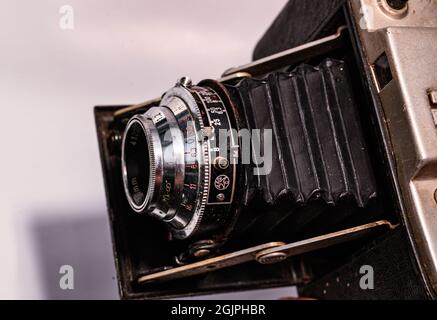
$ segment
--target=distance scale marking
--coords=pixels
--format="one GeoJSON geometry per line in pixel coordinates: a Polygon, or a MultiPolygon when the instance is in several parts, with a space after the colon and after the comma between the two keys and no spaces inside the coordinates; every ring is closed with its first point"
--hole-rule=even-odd
{"type": "MultiPolygon", "coordinates": [[[[169,103],[168,107],[174,114],[177,119],[180,129],[183,133],[184,141],[184,154],[185,176],[179,208],[176,213],[185,218],[178,221],[184,221],[189,222],[196,209],[196,200],[198,195],[199,179],[199,168],[197,146],[198,140],[193,117],[188,109],[182,100],[181,101],[173,104],[169,103]]],[[[188,224],[186,223],[177,226],[183,228],[188,224]]]]}
{"type": "Polygon", "coordinates": [[[185,142],[184,149],[185,171],[185,175],[182,198],[180,205],[191,214],[194,213],[196,205],[197,192],[199,184],[199,164],[197,160],[198,155],[197,152],[197,143],[196,134],[193,121],[191,116],[187,116],[186,121],[182,122],[184,123],[187,129],[183,130],[186,134],[184,137],[185,142]]]}
{"type": "Polygon", "coordinates": [[[165,143],[167,133],[175,130],[174,123],[168,122],[165,114],[155,107],[149,110],[150,114],[148,115],[154,124],[162,146],[162,161],[164,165],[161,185],[159,189],[159,194],[162,200],[162,206],[159,211],[162,212],[166,212],[174,206],[177,201],[174,197],[175,185],[175,173],[174,166],[168,164],[174,164],[176,160],[174,152],[167,152],[165,148],[173,148],[173,145],[166,146],[165,143]]]}
{"type": "Polygon", "coordinates": [[[221,156],[220,152],[220,148],[217,144],[219,140],[220,130],[226,130],[227,133],[232,129],[230,119],[225,106],[221,98],[215,91],[208,87],[196,87],[194,91],[203,105],[209,124],[212,129],[212,136],[208,137],[210,170],[209,177],[210,184],[207,204],[220,205],[226,204],[227,205],[232,204],[235,189],[236,177],[236,164],[230,161],[232,147],[236,145],[234,138],[231,134],[226,144],[226,151],[224,154],[229,164],[227,168],[223,169],[219,169],[214,166],[215,159],[221,156]]]}

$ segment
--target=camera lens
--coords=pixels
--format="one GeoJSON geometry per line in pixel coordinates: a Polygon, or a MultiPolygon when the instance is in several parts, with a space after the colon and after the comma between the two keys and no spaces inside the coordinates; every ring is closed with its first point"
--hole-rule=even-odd
{"type": "Polygon", "coordinates": [[[229,136],[224,143],[217,144],[221,132],[232,132],[231,121],[224,102],[218,93],[209,87],[192,86],[190,82],[185,79],[165,93],[160,104],[149,109],[144,114],[136,115],[129,120],[123,136],[122,151],[122,170],[124,186],[127,199],[132,209],[138,213],[151,215],[165,222],[175,238],[182,239],[199,234],[213,231],[225,226],[233,200],[236,176],[236,162],[231,159],[230,152],[237,147],[234,137],[229,136]]]}

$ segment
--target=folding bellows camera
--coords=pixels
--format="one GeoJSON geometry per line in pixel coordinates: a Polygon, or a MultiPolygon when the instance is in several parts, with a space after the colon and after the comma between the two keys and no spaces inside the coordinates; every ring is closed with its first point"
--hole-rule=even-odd
{"type": "Polygon", "coordinates": [[[226,70],[220,78],[203,80],[195,84],[185,74],[159,98],[135,105],[95,107],[95,113],[120,292],[124,299],[163,298],[270,287],[296,285],[301,295],[317,298],[432,298],[437,287],[437,214],[436,122],[437,108],[436,58],[437,54],[437,3],[423,1],[379,0],[323,1],[293,0],[288,3],[256,46],[253,62],[226,70]],[[361,266],[371,266],[375,277],[372,290],[364,290],[360,284],[361,266]]]}

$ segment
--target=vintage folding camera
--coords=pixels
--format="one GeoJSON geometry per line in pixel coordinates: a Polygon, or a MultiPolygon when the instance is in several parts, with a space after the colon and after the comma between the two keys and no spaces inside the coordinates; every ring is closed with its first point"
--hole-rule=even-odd
{"type": "Polygon", "coordinates": [[[120,292],[124,299],[169,298],[241,290],[296,285],[301,296],[322,299],[433,298],[437,289],[437,1],[407,0],[290,0],[256,46],[251,63],[226,70],[220,79],[207,79],[194,84],[187,75],[174,75],[177,83],[158,98],[136,105],[95,107],[95,113],[120,292]]]}

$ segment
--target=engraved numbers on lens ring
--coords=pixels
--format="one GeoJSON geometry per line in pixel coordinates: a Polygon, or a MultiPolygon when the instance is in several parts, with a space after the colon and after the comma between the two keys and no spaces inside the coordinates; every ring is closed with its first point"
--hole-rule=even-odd
{"type": "Polygon", "coordinates": [[[225,110],[221,107],[209,107],[208,110],[209,113],[212,114],[216,114],[221,115],[225,113],[227,111],[225,110]]]}
{"type": "Polygon", "coordinates": [[[198,183],[199,171],[199,165],[197,159],[198,153],[197,149],[197,145],[196,132],[194,126],[194,122],[191,116],[187,114],[184,119],[181,130],[182,129],[184,133],[185,144],[184,148],[185,168],[185,176],[184,183],[182,200],[180,204],[183,209],[192,212],[196,209],[194,204],[197,196],[198,183]]]}
{"type": "Polygon", "coordinates": [[[171,182],[166,179],[165,179],[164,183],[162,187],[163,193],[162,198],[165,202],[169,202],[170,201],[173,188],[173,186],[171,182]]]}
{"type": "Polygon", "coordinates": [[[216,119],[212,119],[211,122],[212,125],[217,126],[221,126],[221,120],[217,118],[216,119]]]}
{"type": "Polygon", "coordinates": [[[162,121],[166,119],[164,114],[161,112],[157,112],[157,113],[153,115],[152,120],[155,125],[162,121]]]}
{"type": "Polygon", "coordinates": [[[214,185],[216,189],[222,191],[222,190],[226,190],[229,187],[230,183],[230,178],[226,175],[221,175],[217,176],[214,182],[214,185]]]}
{"type": "Polygon", "coordinates": [[[178,210],[179,214],[192,214],[196,208],[195,204],[196,202],[198,185],[199,173],[198,154],[197,145],[198,141],[194,121],[190,113],[185,104],[175,103],[169,103],[169,107],[175,115],[180,129],[183,133],[184,139],[184,182],[178,210]]]}
{"type": "Polygon", "coordinates": [[[183,207],[188,211],[192,211],[194,207],[193,204],[186,202],[182,202],[181,205],[183,207]]]}
{"type": "MultiPolygon", "coordinates": [[[[209,151],[209,155],[210,165],[218,157],[224,154],[228,154],[235,144],[233,136],[227,141],[225,149],[221,150],[222,146],[217,144],[221,138],[220,133],[223,129],[227,131],[233,129],[224,103],[218,94],[212,88],[196,88],[197,96],[205,111],[205,114],[208,120],[209,126],[212,130],[212,136],[208,137],[209,151]]],[[[216,166],[211,166],[210,171],[210,179],[211,183],[208,195],[208,204],[220,205],[232,203],[236,170],[234,163],[223,169],[216,166]]]]}

